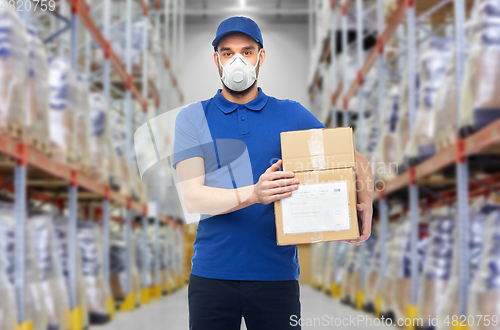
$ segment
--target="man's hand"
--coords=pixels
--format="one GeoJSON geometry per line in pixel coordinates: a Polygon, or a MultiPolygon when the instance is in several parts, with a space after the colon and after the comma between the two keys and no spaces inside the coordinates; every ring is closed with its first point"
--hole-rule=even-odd
{"type": "Polygon", "coordinates": [[[299,181],[293,178],[295,173],[291,172],[278,171],[282,163],[281,159],[266,170],[266,172],[261,175],[258,183],[254,185],[254,198],[257,203],[265,204],[269,204],[275,201],[291,196],[293,191],[297,189],[299,181]]]}
{"type": "Polygon", "coordinates": [[[361,221],[362,226],[360,230],[361,230],[361,235],[359,239],[353,240],[341,241],[352,244],[359,246],[365,242],[369,238],[371,234],[372,220],[372,216],[373,212],[372,207],[364,203],[356,205],[357,209],[357,213],[358,217],[361,221]]]}

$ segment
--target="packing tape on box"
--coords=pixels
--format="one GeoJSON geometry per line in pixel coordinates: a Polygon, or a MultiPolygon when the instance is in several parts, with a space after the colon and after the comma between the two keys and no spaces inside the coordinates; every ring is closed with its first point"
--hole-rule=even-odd
{"type": "Polygon", "coordinates": [[[318,184],[319,182],[319,173],[317,172],[312,171],[308,172],[305,172],[304,175],[304,183],[305,185],[312,184],[318,184]]]}
{"type": "Polygon", "coordinates": [[[323,133],[321,129],[310,129],[310,139],[308,140],[309,150],[311,156],[312,164],[314,170],[322,170],[326,169],[326,164],[324,152],[323,133]]]}
{"type": "Polygon", "coordinates": [[[314,232],[312,233],[311,234],[311,243],[323,242],[323,232],[314,232]]]}
{"type": "MultiPolygon", "coordinates": [[[[319,184],[319,172],[315,171],[304,172],[304,185],[315,184],[319,184]]],[[[315,232],[311,233],[311,243],[322,242],[323,240],[323,232],[315,232]]],[[[323,134],[320,131],[321,135],[323,134]]],[[[321,143],[322,145],[322,141],[321,139],[321,143]]],[[[311,146],[311,141],[310,144],[311,146]]],[[[324,161],[324,156],[323,159],[324,161]]]]}

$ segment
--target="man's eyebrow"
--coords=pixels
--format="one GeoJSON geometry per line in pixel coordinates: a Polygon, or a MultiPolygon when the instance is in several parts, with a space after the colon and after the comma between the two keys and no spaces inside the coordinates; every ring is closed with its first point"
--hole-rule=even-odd
{"type": "MultiPolygon", "coordinates": [[[[243,47],[240,49],[245,50],[255,50],[256,48],[255,46],[251,45],[243,47]]],[[[221,47],[220,50],[221,52],[225,51],[229,51],[233,50],[229,47],[221,47]]]]}

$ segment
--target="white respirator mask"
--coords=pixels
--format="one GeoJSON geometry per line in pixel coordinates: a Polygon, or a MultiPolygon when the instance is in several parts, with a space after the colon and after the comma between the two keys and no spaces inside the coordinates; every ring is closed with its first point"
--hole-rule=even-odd
{"type": "Polygon", "coordinates": [[[259,63],[260,55],[261,50],[259,50],[257,63],[253,65],[240,54],[238,53],[236,54],[223,65],[221,64],[219,53],[217,52],[219,63],[222,68],[222,75],[221,79],[225,86],[231,90],[236,91],[243,91],[253,85],[257,78],[256,72],[256,68],[259,63]]]}

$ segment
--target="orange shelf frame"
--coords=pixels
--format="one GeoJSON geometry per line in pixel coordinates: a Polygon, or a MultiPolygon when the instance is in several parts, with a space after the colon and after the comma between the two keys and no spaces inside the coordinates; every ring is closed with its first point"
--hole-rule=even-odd
{"type": "MultiPolygon", "coordinates": [[[[83,0],[66,0],[73,6],[75,6],[75,10],[83,24],[97,43],[109,57],[110,60],[115,70],[127,85],[127,88],[130,88],[132,94],[137,101],[142,106],[145,104],[146,100],[136,85],[132,83],[132,77],[129,75],[117,56],[113,51],[108,40],[105,39],[101,32],[97,27],[89,14],[88,8],[86,4],[83,0]]],[[[180,95],[181,101],[183,101],[183,95],[176,83],[177,79],[173,73],[169,66],[167,67],[180,95]]],[[[145,15],[148,13],[149,8],[145,0],[139,0],[145,15]]],[[[159,0],[155,0],[155,4],[157,9],[161,8],[161,4],[159,0]]],[[[155,102],[158,103],[158,97],[156,96],[155,102]]]]}
{"type": "MultiPolygon", "coordinates": [[[[77,186],[103,197],[103,198],[109,193],[109,199],[114,202],[121,205],[126,205],[129,197],[109,189],[105,184],[97,183],[89,177],[79,172],[74,166],[57,161],[53,159],[36,149],[31,147],[23,142],[15,139],[4,133],[0,133],[0,153],[7,155],[30,167],[36,168],[54,177],[69,182],[76,181],[77,186]]],[[[146,205],[139,202],[132,202],[130,206],[134,210],[141,213],[145,210],[146,205]]]]}
{"type": "MultiPolygon", "coordinates": [[[[372,51],[367,58],[363,66],[358,73],[360,80],[363,81],[365,77],[376,62],[379,52],[380,46],[383,50],[384,45],[387,43],[394,33],[397,27],[403,19],[407,8],[407,1],[401,1],[392,18],[390,22],[386,26],[385,30],[381,34],[377,36],[377,41],[378,45],[372,51]]],[[[343,97],[348,101],[353,97],[357,90],[360,85],[359,79],[352,82],[347,92],[343,97]]]]}
{"type": "MultiPolygon", "coordinates": [[[[500,144],[500,119],[499,119],[468,137],[464,139],[464,144],[465,148],[464,153],[467,156],[475,155],[492,146],[500,144]]],[[[433,156],[415,167],[416,175],[416,180],[424,178],[456,162],[456,145],[451,145],[448,147],[440,150],[433,156]]],[[[407,171],[386,182],[385,193],[386,195],[403,188],[409,184],[409,175],[407,171]]],[[[374,195],[376,199],[380,198],[378,193],[374,195]]]]}
{"type": "MultiPolygon", "coordinates": [[[[377,36],[377,41],[378,45],[372,51],[367,58],[363,66],[358,72],[361,82],[376,62],[378,54],[378,50],[386,44],[394,33],[397,27],[403,20],[407,6],[407,1],[401,1],[392,18],[387,24],[385,29],[381,34],[377,36]]],[[[351,83],[346,93],[346,94],[341,97],[347,102],[354,96],[359,86],[358,79],[351,83]]],[[[325,52],[321,58],[323,62],[327,61],[330,56],[332,56],[332,50],[331,41],[330,39],[325,49],[325,52]]],[[[345,0],[340,7],[342,12],[346,11],[350,3],[350,0],[345,0]]],[[[338,97],[342,96],[339,94],[333,94],[331,100],[331,104],[333,107],[337,103],[338,97]]],[[[310,93],[310,98],[313,99],[315,90],[310,93]]],[[[344,82],[339,81],[335,90],[337,90],[339,86],[337,86],[344,82]]],[[[331,0],[331,7],[333,2],[335,0],[331,0]]],[[[318,76],[315,80],[320,78],[318,76]]]]}
{"type": "Polygon", "coordinates": [[[145,100],[138,88],[131,82],[131,76],[128,74],[116,55],[111,48],[109,41],[106,40],[90,16],[87,6],[83,0],[67,0],[71,5],[76,7],[74,11],[79,16],[81,21],[90,33],[99,46],[103,49],[104,53],[108,56],[115,70],[118,74],[127,84],[127,88],[129,88],[135,98],[141,106],[144,104],[145,100]]]}

